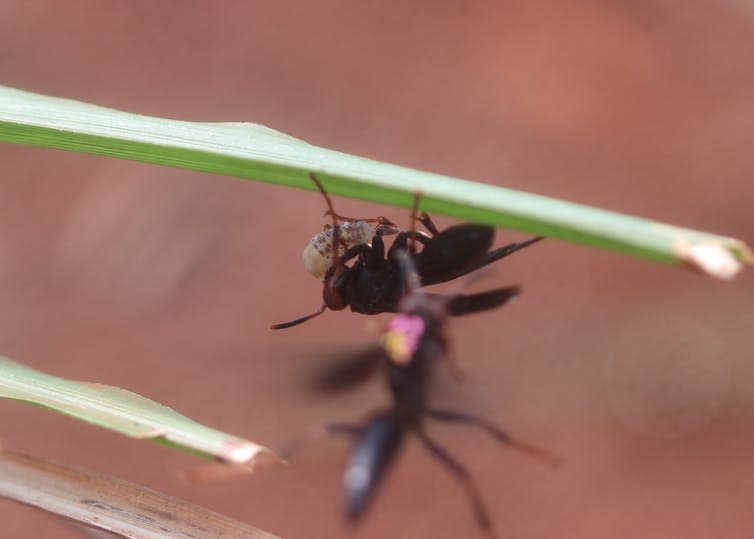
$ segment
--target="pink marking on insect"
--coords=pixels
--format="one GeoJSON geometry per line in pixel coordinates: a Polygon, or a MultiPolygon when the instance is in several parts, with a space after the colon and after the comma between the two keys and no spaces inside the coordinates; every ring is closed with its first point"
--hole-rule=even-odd
{"type": "Polygon", "coordinates": [[[426,326],[424,321],[421,317],[408,315],[399,314],[392,318],[388,325],[388,331],[383,335],[382,342],[383,347],[390,359],[396,363],[403,365],[408,363],[418,347],[421,337],[425,332],[426,326]]]}

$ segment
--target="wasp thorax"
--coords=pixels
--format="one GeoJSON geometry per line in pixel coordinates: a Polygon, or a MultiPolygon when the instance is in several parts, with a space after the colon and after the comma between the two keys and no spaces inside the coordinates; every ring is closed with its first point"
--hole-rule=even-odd
{"type": "MultiPolygon", "coordinates": [[[[332,258],[333,228],[329,227],[313,237],[303,251],[302,258],[306,270],[317,278],[323,278],[332,265],[332,258]]],[[[348,248],[364,244],[370,245],[374,230],[369,223],[361,221],[347,222],[340,225],[340,239],[338,247],[338,256],[342,256],[348,248]]]]}

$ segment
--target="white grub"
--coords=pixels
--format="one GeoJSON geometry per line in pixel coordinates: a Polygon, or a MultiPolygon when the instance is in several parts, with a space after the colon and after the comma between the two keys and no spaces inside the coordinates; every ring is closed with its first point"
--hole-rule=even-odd
{"type": "MultiPolygon", "coordinates": [[[[314,236],[305,248],[302,254],[302,260],[307,271],[317,278],[323,278],[332,265],[332,251],[333,227],[328,227],[320,233],[314,236]]],[[[370,245],[375,230],[369,223],[361,221],[347,222],[340,225],[340,240],[338,250],[338,256],[344,255],[345,250],[357,245],[370,245]]]]}

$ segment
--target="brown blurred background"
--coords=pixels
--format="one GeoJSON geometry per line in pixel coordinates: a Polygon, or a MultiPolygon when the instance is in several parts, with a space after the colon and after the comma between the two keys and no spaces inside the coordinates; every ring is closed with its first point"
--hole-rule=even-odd
{"type": "MultiPolygon", "coordinates": [[[[186,120],[259,122],[318,145],[425,170],[531,191],[754,241],[754,4],[742,1],[607,0],[507,2],[233,2],[4,1],[0,3],[0,84],[141,113],[186,120]]],[[[64,152],[4,145],[0,147],[0,353],[58,375],[122,386],[172,406],[193,418],[275,447],[325,420],[355,420],[387,401],[379,382],[339,396],[317,396],[306,390],[307,378],[335,352],[370,341],[367,317],[333,312],[298,328],[275,334],[267,326],[310,312],[319,304],[320,285],[301,268],[300,251],[324,223],[318,195],[253,182],[64,152]]],[[[440,403],[486,414],[515,434],[561,453],[566,463],[556,472],[499,447],[478,431],[439,425],[433,432],[475,474],[503,538],[751,537],[754,527],[754,451],[753,270],[727,284],[676,269],[551,240],[506,260],[476,288],[522,282],[526,294],[510,308],[453,322],[453,338],[468,380],[459,386],[440,373],[434,398],[440,403]]],[[[348,441],[330,440],[311,445],[290,468],[268,468],[251,477],[193,487],[177,477],[197,461],[162,447],[131,440],[19,403],[0,402],[0,438],[4,446],[131,479],[291,538],[473,537],[478,534],[462,489],[416,445],[409,444],[361,526],[349,529],[340,518],[340,476],[348,441]]],[[[52,517],[0,499],[1,537],[80,537],[52,517]]],[[[403,211],[336,199],[339,212],[358,215],[383,213],[401,222],[403,211]]],[[[498,244],[520,237],[500,230],[498,244]]]]}

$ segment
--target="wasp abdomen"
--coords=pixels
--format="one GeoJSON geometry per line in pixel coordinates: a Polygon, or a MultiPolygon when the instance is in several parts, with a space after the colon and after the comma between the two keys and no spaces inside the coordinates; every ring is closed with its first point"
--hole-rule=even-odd
{"type": "Polygon", "coordinates": [[[364,428],[363,433],[347,464],[343,479],[346,505],[346,515],[349,520],[355,520],[360,517],[388,467],[391,463],[403,439],[404,428],[394,412],[390,411],[374,417],[364,428]]]}

